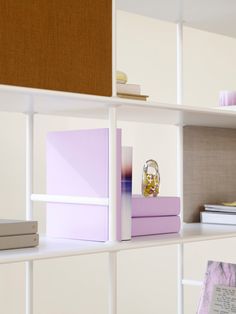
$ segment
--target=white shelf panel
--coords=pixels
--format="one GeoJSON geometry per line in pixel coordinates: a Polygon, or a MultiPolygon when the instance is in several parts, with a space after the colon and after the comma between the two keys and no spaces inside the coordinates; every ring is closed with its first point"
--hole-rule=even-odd
{"type": "Polygon", "coordinates": [[[70,196],[62,195],[57,195],[39,194],[31,194],[31,200],[34,201],[50,203],[63,203],[72,204],[84,204],[95,205],[108,206],[109,204],[109,200],[108,198],[88,197],[70,196]]]}
{"type": "Polygon", "coordinates": [[[184,25],[199,29],[232,37],[236,37],[236,4],[235,0],[147,0],[117,0],[117,7],[118,9],[158,19],[175,23],[181,19],[184,21],[184,25]]]}
{"type": "Polygon", "coordinates": [[[133,241],[127,241],[116,243],[103,243],[84,241],[48,238],[41,236],[39,246],[34,248],[11,250],[0,251],[0,264],[21,262],[33,260],[39,260],[73,256],[94,254],[110,252],[116,252],[135,249],[174,245],[181,243],[187,243],[203,241],[220,239],[236,237],[236,226],[199,224],[199,223],[194,224],[185,224],[181,233],[179,234],[175,234],[152,236],[138,237],[131,240],[133,241]]]}
{"type": "Polygon", "coordinates": [[[174,104],[165,104],[152,101],[144,101],[128,100],[115,97],[105,97],[80,94],[45,90],[0,85],[0,111],[5,112],[10,112],[27,113],[32,112],[40,114],[59,115],[75,117],[79,117],[104,119],[108,119],[108,108],[112,106],[117,106],[117,116],[118,120],[166,124],[175,125],[189,125],[210,126],[232,128],[236,128],[236,111],[232,111],[216,108],[203,108],[188,106],[182,106],[174,104]]]}

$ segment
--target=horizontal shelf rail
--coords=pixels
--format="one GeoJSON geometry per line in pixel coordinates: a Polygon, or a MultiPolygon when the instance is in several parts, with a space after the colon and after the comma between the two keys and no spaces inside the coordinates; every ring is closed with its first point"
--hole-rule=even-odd
{"type": "Polygon", "coordinates": [[[183,285],[194,286],[200,286],[200,288],[203,284],[203,281],[199,281],[193,280],[183,279],[182,282],[183,285]]]}
{"type": "Polygon", "coordinates": [[[58,203],[77,204],[82,204],[95,205],[108,206],[109,204],[109,200],[108,198],[88,197],[72,196],[64,195],[57,195],[37,194],[31,194],[31,200],[34,201],[41,202],[54,203],[58,203]]]}

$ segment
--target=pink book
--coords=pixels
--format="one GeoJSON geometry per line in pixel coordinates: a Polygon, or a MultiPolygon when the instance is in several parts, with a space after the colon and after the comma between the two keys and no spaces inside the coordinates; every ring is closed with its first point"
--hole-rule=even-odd
{"type": "Polygon", "coordinates": [[[197,314],[230,313],[234,313],[235,310],[235,291],[230,291],[230,287],[236,287],[236,264],[222,262],[216,261],[208,261],[207,268],[203,285],[200,299],[198,307],[197,314]],[[231,302],[234,303],[232,307],[231,302]]]}
{"type": "Polygon", "coordinates": [[[178,233],[180,229],[180,220],[179,216],[164,216],[162,217],[140,217],[132,218],[132,235],[133,237],[137,236],[152,235],[161,234],[174,233],[178,233]]]}
{"type": "MultiPolygon", "coordinates": [[[[94,197],[109,198],[109,129],[90,129],[88,130],[50,132],[47,137],[47,193],[51,194],[76,196],[85,197],[94,197]]],[[[48,203],[47,208],[47,235],[56,237],[100,241],[108,241],[108,205],[87,205],[48,203]]],[[[117,238],[121,239],[121,223],[120,210],[121,204],[121,130],[117,128],[117,206],[118,210],[117,217],[117,238]]]]}
{"type": "Polygon", "coordinates": [[[180,199],[179,197],[171,196],[167,196],[149,197],[145,198],[144,196],[140,195],[133,195],[132,200],[132,217],[141,217],[162,216],[170,216],[179,215],[180,211],[180,199]]]}

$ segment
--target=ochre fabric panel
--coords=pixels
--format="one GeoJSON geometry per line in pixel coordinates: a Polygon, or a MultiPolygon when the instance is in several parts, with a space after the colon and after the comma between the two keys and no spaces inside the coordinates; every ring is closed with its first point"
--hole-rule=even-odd
{"type": "Polygon", "coordinates": [[[183,202],[184,212],[184,222],[198,222],[200,217],[199,213],[203,208],[202,206],[207,203],[215,204],[227,201],[236,201],[236,130],[232,129],[209,127],[204,127],[186,126],[183,132],[183,145],[184,149],[183,153],[184,185],[184,198],[183,202]]]}
{"type": "Polygon", "coordinates": [[[112,0],[0,0],[0,84],[4,84],[47,89],[110,96],[112,92],[112,0]]]}

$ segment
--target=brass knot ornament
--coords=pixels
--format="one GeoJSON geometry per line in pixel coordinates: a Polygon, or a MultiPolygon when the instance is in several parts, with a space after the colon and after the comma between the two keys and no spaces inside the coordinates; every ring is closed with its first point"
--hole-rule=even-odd
{"type": "Polygon", "coordinates": [[[160,180],[160,176],[158,164],[155,160],[154,160],[151,159],[146,161],[143,167],[142,184],[142,195],[145,197],[155,197],[159,194],[160,180]]]}

